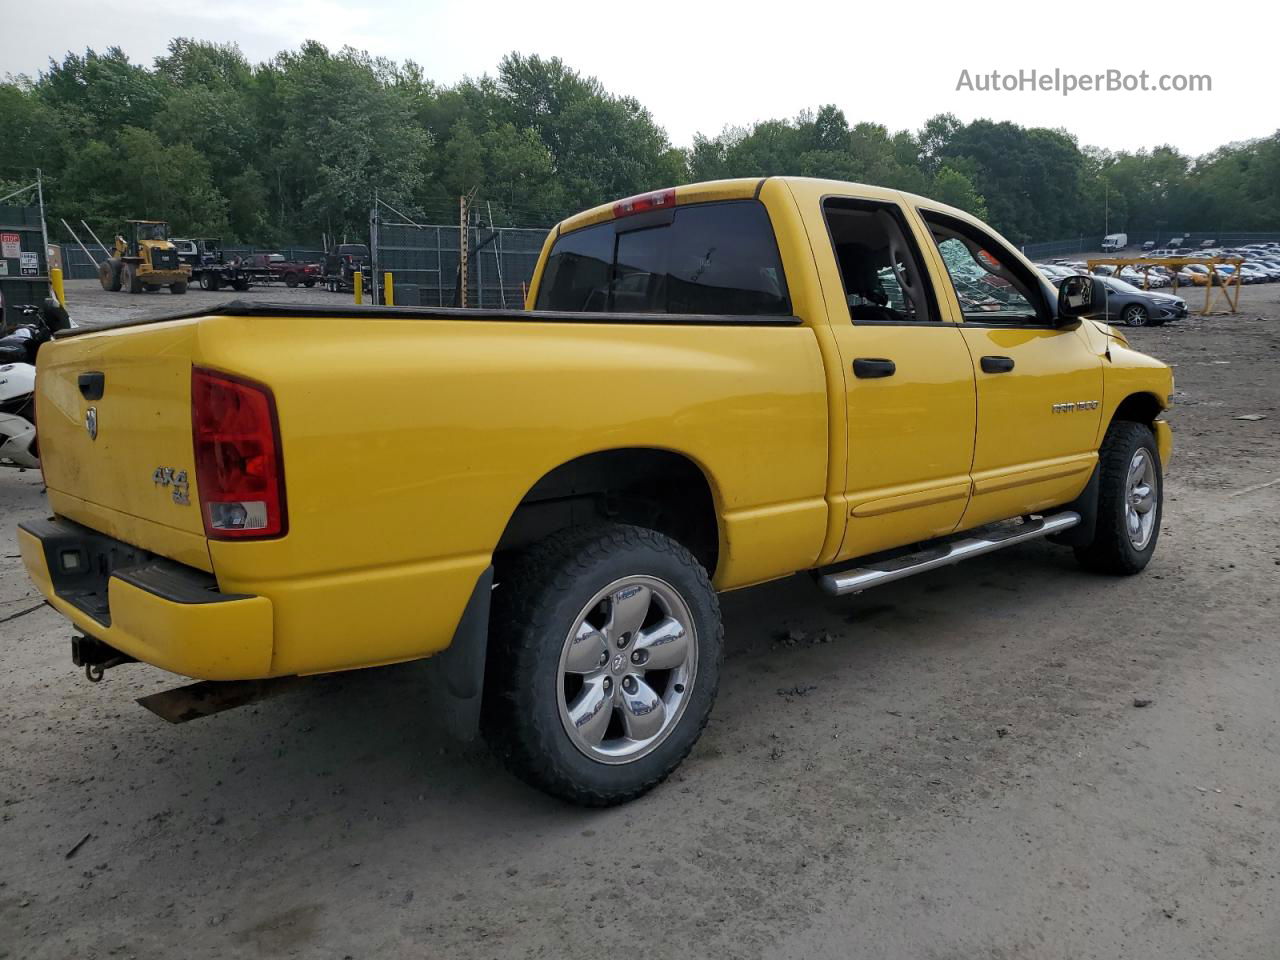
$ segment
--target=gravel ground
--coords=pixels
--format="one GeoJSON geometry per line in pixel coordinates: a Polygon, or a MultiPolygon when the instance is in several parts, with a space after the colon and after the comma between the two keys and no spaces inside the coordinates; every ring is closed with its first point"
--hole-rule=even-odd
{"type": "Polygon", "coordinates": [[[97,280],[72,280],[65,283],[68,310],[77,323],[91,325],[136,318],[160,316],[181,311],[195,311],[237,299],[246,299],[294,304],[309,303],[332,305],[352,303],[352,293],[331,293],[321,287],[307,288],[302,286],[291,289],[281,284],[258,285],[245,292],[226,290],[211,292],[192,285],[184,295],[173,295],[167,290],[131,295],[124,292],[104,292],[97,280]]]}
{"type": "MultiPolygon", "coordinates": [[[[465,958],[586,956],[623,947],[651,957],[820,958],[1260,958],[1278,955],[1280,756],[1275,692],[1280,685],[1280,409],[1280,287],[1247,287],[1243,314],[1130,332],[1134,344],[1177,365],[1176,448],[1160,550],[1145,575],[1123,581],[1083,574],[1064,550],[1036,542],[844,600],[827,599],[803,576],[725,596],[727,657],[719,704],[701,744],[668,784],[627,807],[599,812],[564,807],[509,778],[481,747],[449,744],[421,693],[419,664],[320,678],[272,701],[182,726],[167,726],[132,701],[176,682],[150,666],[121,667],[93,686],[69,663],[68,625],[38,602],[17,561],[12,525],[44,512],[38,472],[0,472],[0,957],[24,958],[388,957],[465,958]]],[[[109,308],[169,296],[98,295],[109,308]]],[[[271,290],[273,296],[332,298],[320,292],[271,290]]],[[[73,309],[97,300],[74,288],[73,309]]]]}

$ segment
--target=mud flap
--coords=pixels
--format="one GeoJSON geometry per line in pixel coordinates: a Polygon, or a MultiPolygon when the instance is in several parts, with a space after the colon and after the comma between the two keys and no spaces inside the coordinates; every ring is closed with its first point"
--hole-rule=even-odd
{"type": "Polygon", "coordinates": [[[426,661],[429,695],[443,712],[447,732],[452,738],[465,742],[474,741],[479,731],[494,570],[491,564],[480,576],[464,611],[449,647],[426,661]]]}
{"type": "Polygon", "coordinates": [[[1077,499],[1063,506],[1060,510],[1073,511],[1079,514],[1081,519],[1078,524],[1060,533],[1050,535],[1047,539],[1051,542],[1059,545],[1071,547],[1086,546],[1094,541],[1096,527],[1100,479],[1100,467],[1096,465],[1086,486],[1077,499]]]}

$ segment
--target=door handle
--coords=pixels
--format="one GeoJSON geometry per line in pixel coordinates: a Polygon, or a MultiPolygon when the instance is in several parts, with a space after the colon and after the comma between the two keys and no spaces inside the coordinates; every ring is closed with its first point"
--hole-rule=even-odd
{"type": "Polygon", "coordinates": [[[983,356],[980,361],[981,369],[986,373],[998,373],[1009,372],[1013,370],[1015,365],[1012,358],[1005,356],[983,356]]]}
{"type": "Polygon", "coordinates": [[[856,377],[869,379],[889,377],[894,375],[896,371],[896,364],[892,360],[881,358],[858,358],[853,361],[853,371],[856,377]]]}

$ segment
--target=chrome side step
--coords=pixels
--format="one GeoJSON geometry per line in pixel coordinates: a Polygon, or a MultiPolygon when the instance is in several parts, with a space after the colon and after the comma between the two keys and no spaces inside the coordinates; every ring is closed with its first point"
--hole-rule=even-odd
{"type": "Polygon", "coordinates": [[[830,595],[846,595],[960,562],[964,560],[1068,529],[1080,523],[1082,517],[1074,511],[1066,511],[1023,523],[986,537],[962,539],[916,553],[820,576],[819,584],[830,595]]]}

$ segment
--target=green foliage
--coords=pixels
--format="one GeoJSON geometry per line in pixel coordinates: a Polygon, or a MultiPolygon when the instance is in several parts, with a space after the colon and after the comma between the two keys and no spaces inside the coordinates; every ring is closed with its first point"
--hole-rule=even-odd
{"type": "Polygon", "coordinates": [[[490,75],[439,87],[413,62],[399,63],[348,48],[334,52],[313,41],[254,66],[233,46],[178,37],[150,69],[132,63],[118,47],[67,54],[33,79],[22,77],[0,84],[0,132],[6,180],[41,166],[52,217],[84,218],[109,233],[126,217],[169,218],[177,234],[217,235],[258,244],[364,235],[374,195],[412,216],[448,223],[457,217],[459,194],[475,192],[498,224],[545,226],[577,210],[640,192],[695,180],[792,174],[869,183],[926,195],[986,218],[1015,242],[1101,233],[1105,218],[1110,229],[1274,229],[1280,226],[1280,136],[1228,146],[1195,160],[1167,146],[1127,154],[1083,148],[1067,132],[939,114],[915,131],[894,131],[875,123],[853,122],[835,105],[694,139],[689,150],[676,149],[638,100],[611,92],[558,59],[510,53],[490,75]]]}

